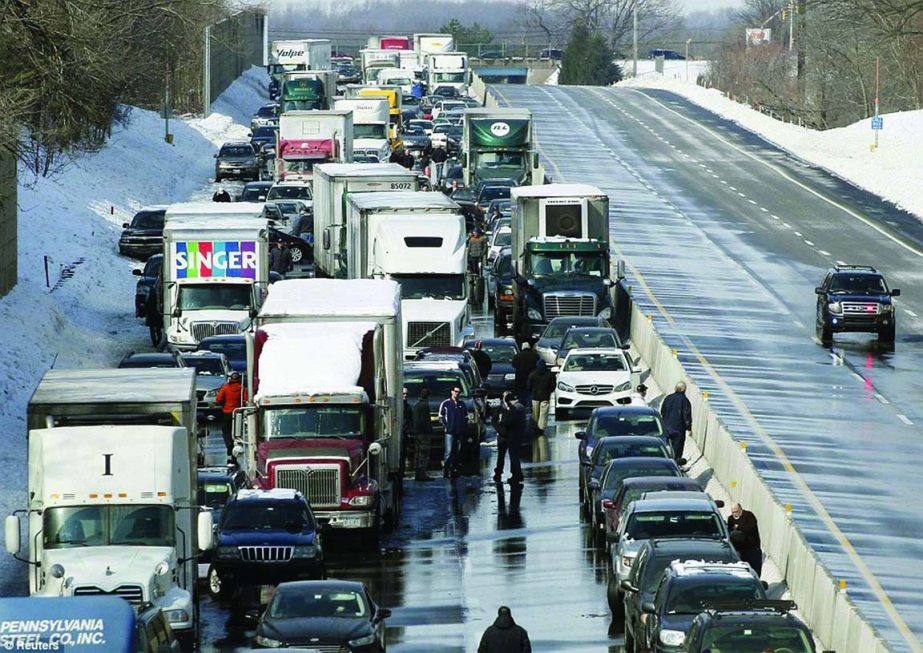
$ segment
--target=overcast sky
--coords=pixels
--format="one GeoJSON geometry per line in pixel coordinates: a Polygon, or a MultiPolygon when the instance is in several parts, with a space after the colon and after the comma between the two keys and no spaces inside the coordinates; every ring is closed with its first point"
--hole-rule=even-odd
{"type": "Polygon", "coordinates": [[[706,10],[730,7],[739,7],[743,5],[743,0],[679,0],[679,3],[684,7],[686,11],[706,10]]]}

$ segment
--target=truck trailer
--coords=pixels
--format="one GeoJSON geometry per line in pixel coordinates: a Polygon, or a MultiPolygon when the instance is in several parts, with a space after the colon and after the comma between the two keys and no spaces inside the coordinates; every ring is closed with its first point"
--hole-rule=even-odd
{"type": "Polygon", "coordinates": [[[388,99],[383,97],[355,97],[335,100],[334,109],[353,112],[353,155],[363,154],[381,163],[387,162],[391,154],[391,148],[389,136],[389,123],[390,105],[388,99]]]}
{"type": "Polygon", "coordinates": [[[280,40],[272,42],[269,49],[267,71],[270,76],[269,96],[272,100],[279,96],[284,76],[288,73],[302,72],[310,70],[326,70],[331,68],[331,41],[327,39],[302,39],[298,40],[280,40]]]}
{"type": "Polygon", "coordinates": [[[433,54],[455,52],[455,44],[454,37],[450,34],[428,33],[415,33],[413,36],[414,49],[417,53],[419,67],[425,67],[428,55],[433,54]]]}

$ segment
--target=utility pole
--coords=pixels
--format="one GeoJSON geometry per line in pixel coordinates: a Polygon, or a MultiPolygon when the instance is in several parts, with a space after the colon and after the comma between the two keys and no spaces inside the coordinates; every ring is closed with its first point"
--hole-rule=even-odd
{"type": "Polygon", "coordinates": [[[788,48],[790,52],[794,49],[794,14],[795,12],[794,1],[790,0],[788,9],[789,15],[789,46],[788,48]]]}
{"type": "Polygon", "coordinates": [[[633,77],[637,77],[638,57],[638,0],[634,0],[633,5],[633,77]]]}
{"type": "Polygon", "coordinates": [[[691,37],[686,40],[685,47],[685,78],[688,83],[689,77],[689,50],[692,39],[691,37]]]}

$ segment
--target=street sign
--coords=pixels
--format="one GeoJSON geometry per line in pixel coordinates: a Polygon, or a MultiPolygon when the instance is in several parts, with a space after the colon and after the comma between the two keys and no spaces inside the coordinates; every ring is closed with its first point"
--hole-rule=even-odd
{"type": "Polygon", "coordinates": [[[872,116],[871,126],[872,130],[878,131],[883,129],[883,116],[872,116]]]}

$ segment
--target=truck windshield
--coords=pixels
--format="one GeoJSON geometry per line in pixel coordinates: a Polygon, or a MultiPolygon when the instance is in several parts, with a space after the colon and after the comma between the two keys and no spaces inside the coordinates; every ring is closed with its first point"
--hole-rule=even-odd
{"type": "MultiPolygon", "coordinates": [[[[503,151],[497,152],[489,151],[479,153],[477,157],[477,171],[495,171],[499,169],[514,171],[519,171],[525,169],[525,155],[521,152],[507,152],[503,151]]],[[[496,174],[491,174],[490,177],[496,177],[496,174]]],[[[506,176],[511,177],[515,176],[511,174],[506,176]]]]}
{"type": "Polygon", "coordinates": [[[43,544],[45,549],[56,549],[93,546],[127,545],[132,546],[175,546],[174,514],[171,506],[131,505],[104,505],[100,506],[78,506],[48,508],[43,515],[43,544]]]}
{"type": "Polygon", "coordinates": [[[316,110],[323,109],[323,101],[319,99],[302,100],[288,99],[283,98],[282,111],[284,112],[298,110],[316,110]]]}
{"type": "Polygon", "coordinates": [[[353,129],[353,135],[354,139],[363,138],[373,138],[384,139],[388,137],[388,126],[385,124],[354,124],[353,129]]]}
{"type": "Polygon", "coordinates": [[[290,176],[300,174],[312,174],[314,165],[321,164],[326,162],[326,158],[310,158],[306,159],[290,159],[284,160],[285,171],[287,176],[290,176]]]}
{"type": "Polygon", "coordinates": [[[262,435],[265,440],[284,439],[347,438],[363,438],[366,431],[366,412],[361,405],[306,405],[295,408],[269,408],[265,411],[262,422],[262,435]]]}
{"type": "Polygon", "coordinates": [[[246,310],[251,304],[251,284],[185,284],[180,286],[177,304],[183,310],[246,310]]]}
{"type": "Polygon", "coordinates": [[[605,256],[599,253],[578,253],[571,251],[563,251],[559,252],[532,252],[531,257],[531,273],[536,277],[541,276],[571,273],[599,277],[604,275],[606,264],[605,256]]]}
{"type": "Polygon", "coordinates": [[[465,72],[438,72],[434,74],[435,82],[458,83],[463,83],[465,80],[465,72]]]}
{"type": "Polygon", "coordinates": [[[422,275],[392,275],[393,279],[401,284],[401,299],[417,299],[430,298],[460,300],[465,299],[465,278],[463,274],[451,275],[420,274],[422,275]]]}

